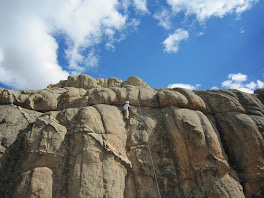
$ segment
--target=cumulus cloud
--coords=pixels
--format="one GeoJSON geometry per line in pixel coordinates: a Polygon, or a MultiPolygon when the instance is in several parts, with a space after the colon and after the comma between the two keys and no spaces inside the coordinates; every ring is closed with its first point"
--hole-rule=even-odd
{"type": "Polygon", "coordinates": [[[228,78],[232,80],[232,81],[241,82],[247,81],[247,75],[246,75],[239,73],[237,74],[230,74],[229,73],[228,78]]]}
{"type": "Polygon", "coordinates": [[[187,31],[183,29],[180,28],[176,30],[175,31],[174,33],[169,35],[170,36],[163,41],[164,48],[165,46],[164,52],[168,52],[168,53],[172,52],[176,53],[179,49],[179,45],[180,41],[188,39],[189,35],[188,31],[187,31]]]}
{"type": "Polygon", "coordinates": [[[225,15],[229,13],[235,12],[235,13],[239,14],[248,9],[252,6],[253,3],[258,2],[258,0],[231,0],[233,1],[227,0],[213,0],[215,1],[209,0],[187,0],[189,1],[183,0],[167,0],[167,2],[172,8],[175,13],[178,13],[182,11],[186,13],[186,15],[196,15],[196,17],[199,22],[203,22],[207,19],[213,16],[219,17],[223,17],[225,15]]]}
{"type": "Polygon", "coordinates": [[[9,0],[0,2],[0,63],[0,82],[17,89],[28,88],[42,88],[46,86],[50,83],[55,83],[62,79],[66,79],[70,73],[80,73],[89,67],[95,67],[98,63],[98,59],[94,53],[87,53],[93,46],[102,42],[105,35],[113,42],[115,32],[122,31],[127,21],[127,16],[118,12],[119,0],[78,0],[74,1],[70,0],[50,0],[40,1],[28,0],[24,1],[14,0],[9,0]],[[69,63],[68,67],[63,69],[58,63],[57,58],[58,45],[54,35],[62,35],[67,38],[65,54],[69,63]]]}
{"type": "Polygon", "coordinates": [[[171,27],[171,15],[167,9],[163,8],[161,8],[163,9],[159,11],[154,14],[153,17],[159,21],[159,25],[166,29],[167,30],[169,30],[171,27]]]}
{"type": "Polygon", "coordinates": [[[255,89],[260,88],[264,88],[264,82],[257,80],[257,82],[252,81],[252,82],[247,83],[247,75],[239,73],[237,74],[229,74],[228,77],[229,80],[223,81],[222,83],[222,87],[230,89],[235,89],[248,93],[253,93],[255,89]]]}
{"type": "MultiPolygon", "coordinates": [[[[0,40],[0,44],[2,48],[2,60],[0,64],[0,82],[15,88],[38,88],[47,86],[49,83],[56,82],[60,79],[66,79],[69,73],[65,71],[57,64],[57,55],[56,53],[58,46],[55,39],[47,33],[47,26],[37,19],[25,18],[18,19],[20,23],[12,24],[3,24],[2,19],[0,27],[6,27],[5,30],[1,29],[0,31],[2,34],[0,40]]],[[[7,19],[6,23],[11,23],[7,19]]]]}
{"type": "Polygon", "coordinates": [[[182,88],[193,90],[194,90],[200,87],[202,85],[200,84],[192,85],[190,84],[176,83],[172,84],[170,84],[169,83],[168,88],[173,88],[177,87],[182,88]]]}
{"type": "Polygon", "coordinates": [[[113,37],[116,31],[118,31],[122,29],[126,22],[126,17],[118,12],[118,8],[119,2],[116,0],[110,0],[106,1],[102,0],[94,0],[74,1],[68,0],[61,4],[62,6],[57,10],[57,14],[53,17],[56,25],[56,30],[61,30],[69,37],[70,43],[68,47],[67,54],[70,61],[69,69],[75,70],[80,73],[89,65],[85,65],[85,56],[82,52],[88,48],[94,45],[99,44],[102,40],[103,35],[106,35],[113,43],[113,37]]]}

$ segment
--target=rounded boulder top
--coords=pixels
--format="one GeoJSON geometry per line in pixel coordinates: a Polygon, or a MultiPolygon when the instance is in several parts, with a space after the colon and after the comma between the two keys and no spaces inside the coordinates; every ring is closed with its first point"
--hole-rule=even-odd
{"type": "Polygon", "coordinates": [[[146,87],[150,88],[149,87],[143,80],[135,76],[133,76],[129,77],[126,81],[122,81],[121,79],[115,77],[111,77],[107,79],[100,78],[96,79],[88,75],[82,74],[78,75],[70,75],[67,80],[62,80],[59,82],[55,84],[51,84],[46,88],[60,87],[58,88],[70,87],[81,88],[85,89],[98,88],[123,87],[125,87],[128,85],[146,87]]]}

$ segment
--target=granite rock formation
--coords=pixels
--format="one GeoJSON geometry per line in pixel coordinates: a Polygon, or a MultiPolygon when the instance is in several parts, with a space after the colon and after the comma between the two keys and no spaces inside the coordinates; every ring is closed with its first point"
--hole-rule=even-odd
{"type": "Polygon", "coordinates": [[[215,198],[220,197],[240,198],[245,197],[264,197],[264,107],[263,102],[264,90],[258,90],[253,94],[248,94],[235,90],[224,90],[192,91],[180,88],[168,89],[152,89],[143,81],[136,77],[130,77],[126,82],[116,78],[102,79],[95,79],[87,75],[71,76],[65,81],[61,81],[42,90],[26,90],[14,91],[0,88],[0,196],[4,198],[16,197],[27,198],[32,197],[47,198],[51,197],[62,198],[66,197],[73,198],[155,198],[160,196],[164,198],[203,197],[215,198]],[[130,101],[131,107],[129,120],[125,122],[122,112],[122,107],[126,100],[130,101]]]}

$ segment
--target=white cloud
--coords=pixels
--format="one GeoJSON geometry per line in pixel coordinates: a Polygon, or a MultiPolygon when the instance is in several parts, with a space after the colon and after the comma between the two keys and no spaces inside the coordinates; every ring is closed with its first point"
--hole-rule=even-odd
{"type": "Polygon", "coordinates": [[[98,66],[98,58],[95,54],[94,51],[91,51],[88,55],[86,59],[85,60],[85,65],[87,65],[89,67],[94,67],[98,66]]]}
{"type": "Polygon", "coordinates": [[[203,22],[207,19],[213,16],[219,17],[223,17],[225,15],[229,13],[235,12],[235,13],[239,14],[248,9],[252,6],[253,3],[258,2],[258,0],[206,0],[167,0],[167,3],[172,7],[173,11],[177,13],[181,11],[183,11],[188,15],[196,15],[197,20],[201,22],[203,22]]]}
{"type": "Polygon", "coordinates": [[[247,81],[247,75],[244,75],[240,73],[236,74],[230,74],[229,73],[228,78],[232,79],[232,81],[242,82],[247,81]]]}
{"type": "Polygon", "coordinates": [[[257,86],[259,89],[264,88],[264,82],[263,82],[259,80],[257,80],[257,86]]]}
{"type": "MultiPolygon", "coordinates": [[[[108,38],[108,40],[106,44],[105,45],[106,48],[110,50],[111,48],[114,52],[115,47],[114,44],[116,41],[114,37],[115,35],[115,31],[112,29],[109,28],[105,30],[104,33],[108,38]]],[[[93,54],[95,53],[93,52],[92,52],[93,54]]]]}
{"type": "Polygon", "coordinates": [[[143,13],[148,13],[149,12],[147,6],[147,0],[134,0],[134,5],[137,10],[143,13]]]}
{"type": "Polygon", "coordinates": [[[108,37],[111,41],[114,37],[115,31],[113,29],[109,28],[105,29],[105,30],[104,34],[105,32],[106,36],[108,36],[108,37]]]}
{"type": "MultiPolygon", "coordinates": [[[[84,70],[80,68],[84,62],[82,61],[86,58],[82,54],[82,50],[102,42],[102,38],[103,34],[109,35],[110,31],[113,37],[115,31],[120,31],[124,26],[126,22],[127,17],[122,15],[118,12],[117,8],[119,4],[117,0],[110,0],[106,1],[102,0],[97,0],[73,1],[69,0],[63,4],[62,8],[58,10],[58,14],[56,14],[54,18],[58,29],[62,29],[71,39],[72,43],[69,47],[68,52],[70,60],[70,68],[77,71],[81,72],[84,70]]],[[[111,41],[114,38],[110,37],[111,41]]]]}
{"type": "Polygon", "coordinates": [[[13,20],[19,22],[12,24],[10,20],[6,20],[6,22],[1,21],[0,27],[6,27],[0,29],[1,35],[0,44],[3,48],[3,60],[0,64],[1,72],[0,82],[19,89],[26,88],[38,88],[47,86],[50,83],[54,83],[59,81],[59,79],[66,79],[68,75],[68,72],[62,70],[62,68],[58,65],[56,52],[58,48],[58,46],[55,40],[47,31],[47,27],[42,22],[36,18],[32,19],[24,17],[19,20],[17,16],[13,16],[13,20]]]}
{"type": "Polygon", "coordinates": [[[251,82],[245,85],[245,87],[249,88],[251,90],[252,90],[256,89],[257,85],[255,82],[251,82]]]}
{"type": "Polygon", "coordinates": [[[217,90],[220,89],[216,86],[214,86],[210,89],[213,90],[217,90]]]}
{"type": "Polygon", "coordinates": [[[128,25],[126,26],[131,27],[135,30],[137,30],[139,25],[140,25],[141,22],[139,22],[141,21],[135,18],[134,18],[130,20],[131,21],[126,24],[128,25]]]}
{"type": "Polygon", "coordinates": [[[176,30],[175,31],[172,35],[170,34],[168,38],[166,38],[163,42],[164,48],[165,46],[164,52],[168,52],[168,53],[172,52],[176,53],[179,49],[179,44],[181,40],[184,40],[188,39],[189,35],[188,31],[184,30],[180,28],[176,30]]]}
{"type": "Polygon", "coordinates": [[[3,62],[4,58],[3,50],[4,49],[0,48],[0,64],[3,62]]]}
{"type": "Polygon", "coordinates": [[[247,93],[251,93],[252,94],[256,88],[263,88],[264,86],[264,82],[257,80],[257,82],[251,81],[253,82],[247,83],[246,84],[247,79],[247,75],[246,75],[239,73],[237,74],[229,74],[228,77],[230,79],[223,82],[222,83],[222,87],[230,89],[236,89],[247,93]]]}
{"type": "Polygon", "coordinates": [[[15,83],[15,80],[12,74],[1,67],[1,62],[0,65],[0,77],[1,81],[0,82],[2,83],[11,85],[15,83]]]}
{"type": "Polygon", "coordinates": [[[113,45],[114,33],[118,31],[122,31],[127,21],[127,16],[119,13],[119,0],[55,0],[36,1],[32,0],[23,1],[17,0],[9,0],[7,1],[0,1],[0,45],[1,51],[0,72],[0,82],[18,89],[27,88],[42,88],[51,83],[55,83],[62,79],[66,79],[69,73],[58,64],[57,57],[58,44],[53,35],[59,36],[62,35],[67,37],[66,56],[69,62],[68,70],[72,73],[81,73],[88,67],[93,67],[98,64],[98,57],[93,53],[87,53],[92,46],[98,44],[103,41],[103,36],[106,35],[113,45]]]}
{"type": "Polygon", "coordinates": [[[190,84],[176,83],[172,84],[170,84],[169,83],[168,88],[173,88],[177,87],[182,88],[193,90],[194,90],[201,86],[201,84],[192,85],[190,84]]]}
{"type": "Polygon", "coordinates": [[[252,93],[255,91],[245,87],[241,87],[236,90],[238,90],[248,93],[252,94],[252,93]]]}
{"type": "Polygon", "coordinates": [[[163,8],[162,9],[162,10],[157,12],[152,16],[159,21],[159,25],[166,29],[167,30],[169,30],[171,28],[171,24],[170,19],[171,21],[171,15],[167,9],[163,8]]]}
{"type": "Polygon", "coordinates": [[[131,4],[130,0],[121,0],[120,3],[121,3],[121,7],[126,11],[124,12],[127,12],[129,7],[131,4]]]}
{"type": "Polygon", "coordinates": [[[227,81],[222,82],[222,86],[224,87],[228,87],[232,85],[230,84],[234,83],[230,80],[225,80],[227,81]]]}

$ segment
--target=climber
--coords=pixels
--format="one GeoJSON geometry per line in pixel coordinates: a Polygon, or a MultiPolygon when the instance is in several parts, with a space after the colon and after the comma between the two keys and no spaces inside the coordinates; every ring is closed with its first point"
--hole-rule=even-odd
{"type": "Polygon", "coordinates": [[[125,120],[128,120],[129,116],[129,108],[132,106],[129,105],[129,101],[126,101],[125,105],[123,107],[123,111],[125,118],[125,120]]]}

